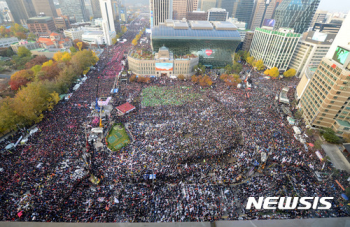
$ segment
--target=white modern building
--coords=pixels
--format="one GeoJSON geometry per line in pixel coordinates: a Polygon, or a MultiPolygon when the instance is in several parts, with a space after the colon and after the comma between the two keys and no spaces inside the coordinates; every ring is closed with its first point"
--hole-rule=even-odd
{"type": "Polygon", "coordinates": [[[263,60],[265,66],[269,68],[276,67],[281,71],[287,70],[290,62],[300,38],[301,34],[294,33],[294,29],[286,28],[281,28],[277,30],[274,30],[270,27],[263,27],[261,28],[256,28],[254,34],[253,38],[249,52],[254,58],[259,60],[263,60]]]}
{"type": "Polygon", "coordinates": [[[151,28],[155,26],[157,26],[161,23],[166,23],[164,22],[168,19],[173,19],[173,1],[171,0],[150,0],[150,22],[151,28]]]}
{"type": "Polygon", "coordinates": [[[103,32],[106,43],[106,44],[110,45],[112,44],[112,40],[115,36],[116,33],[114,21],[113,12],[111,0],[100,0],[100,5],[102,16],[102,20],[103,18],[102,24],[103,32]],[[110,34],[114,34],[114,37],[111,38],[110,34]]]}
{"type": "Polygon", "coordinates": [[[64,30],[64,36],[71,39],[72,40],[78,39],[82,40],[82,36],[85,32],[94,31],[102,31],[102,28],[98,26],[87,26],[85,27],[72,28],[70,29],[64,30]]]}
{"type": "Polygon", "coordinates": [[[12,37],[8,38],[1,38],[0,41],[0,48],[9,47],[10,47],[11,44],[16,43],[19,41],[17,37],[12,37]]]}
{"type": "Polygon", "coordinates": [[[294,68],[298,74],[295,75],[300,76],[308,68],[314,68],[318,66],[322,59],[328,51],[332,43],[335,38],[336,34],[332,34],[322,33],[311,31],[313,32],[308,32],[304,34],[301,40],[299,41],[291,61],[290,60],[289,68],[294,68]]]}

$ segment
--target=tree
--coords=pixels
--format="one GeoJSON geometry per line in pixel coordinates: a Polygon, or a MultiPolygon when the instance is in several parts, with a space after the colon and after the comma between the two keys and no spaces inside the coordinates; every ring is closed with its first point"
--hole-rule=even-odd
{"type": "Polygon", "coordinates": [[[197,75],[199,75],[205,72],[205,66],[203,66],[203,65],[199,63],[198,65],[194,66],[193,70],[195,71],[197,75]]]}
{"type": "Polygon", "coordinates": [[[250,57],[250,53],[248,51],[244,51],[243,54],[242,59],[245,61],[247,61],[248,57],[250,57]]]}
{"type": "Polygon", "coordinates": [[[137,81],[137,82],[142,83],[149,83],[150,81],[150,77],[146,76],[138,76],[137,81]]]}
{"type": "Polygon", "coordinates": [[[77,43],[81,42],[82,44],[82,48],[80,49],[86,49],[88,46],[88,44],[79,39],[75,39],[74,41],[73,39],[74,47],[78,49],[80,48],[77,46],[77,43]]]}
{"type": "Polygon", "coordinates": [[[25,85],[29,83],[34,77],[34,72],[31,70],[22,70],[17,72],[16,72],[12,75],[9,83],[11,87],[12,90],[18,90],[20,87],[25,85]]]}
{"type": "Polygon", "coordinates": [[[132,40],[132,45],[135,46],[138,44],[137,40],[135,39],[132,40]]]}
{"type": "Polygon", "coordinates": [[[236,61],[236,62],[241,60],[241,56],[237,53],[235,53],[234,56],[234,61],[236,61]]]}
{"type": "Polygon", "coordinates": [[[135,82],[136,80],[137,79],[135,74],[134,74],[130,76],[129,81],[131,82],[135,82]]]}
{"type": "Polygon", "coordinates": [[[255,68],[259,71],[264,69],[264,65],[263,60],[259,60],[255,62],[254,67],[257,67],[255,68]]]}
{"type": "Polygon", "coordinates": [[[117,43],[117,38],[118,40],[117,36],[112,39],[112,43],[113,45],[117,43]]]}
{"type": "Polygon", "coordinates": [[[232,70],[232,65],[229,65],[229,64],[224,67],[226,73],[231,73],[233,69],[232,70]]]}
{"type": "Polygon", "coordinates": [[[230,75],[226,74],[222,74],[220,77],[221,80],[225,81],[228,77],[230,75]]]}
{"type": "Polygon", "coordinates": [[[72,54],[77,52],[76,48],[73,46],[72,46],[68,49],[70,50],[72,54]]]}
{"type": "Polygon", "coordinates": [[[29,33],[28,38],[27,39],[31,41],[35,41],[37,37],[34,33],[29,33]]]}
{"type": "Polygon", "coordinates": [[[51,93],[44,87],[42,83],[38,82],[28,83],[28,86],[18,91],[13,101],[14,105],[14,109],[17,115],[22,118],[25,125],[29,125],[40,122],[43,118],[43,111],[47,110],[58,102],[57,98],[58,94],[51,93]]]}
{"type": "Polygon", "coordinates": [[[30,57],[31,55],[30,49],[29,51],[26,47],[22,46],[18,48],[18,56],[21,57],[30,57]]]}
{"type": "Polygon", "coordinates": [[[95,65],[98,60],[98,58],[94,52],[90,50],[83,50],[78,52],[72,57],[72,58],[70,62],[73,67],[74,70],[76,75],[82,74],[88,70],[90,66],[95,65]]]}
{"type": "Polygon", "coordinates": [[[17,32],[13,35],[19,39],[27,39],[27,37],[25,33],[23,32],[17,32]]]}
{"type": "Polygon", "coordinates": [[[183,74],[181,74],[177,76],[178,79],[182,81],[186,78],[185,77],[183,74]]]}
{"type": "Polygon", "coordinates": [[[286,78],[291,77],[295,76],[296,72],[296,70],[292,68],[288,70],[283,73],[284,77],[288,77],[286,78]]]}
{"type": "Polygon", "coordinates": [[[13,56],[15,54],[10,46],[9,48],[7,48],[6,52],[6,56],[9,57],[13,56]]]}
{"type": "Polygon", "coordinates": [[[192,74],[191,81],[196,84],[197,82],[198,84],[199,80],[203,77],[199,76],[193,75],[192,74]]]}
{"type": "Polygon", "coordinates": [[[41,65],[45,62],[48,61],[47,57],[45,56],[39,55],[41,56],[37,56],[35,57],[25,64],[26,68],[29,69],[36,65],[41,65]]]}
{"type": "Polygon", "coordinates": [[[274,78],[278,77],[279,75],[279,71],[277,67],[274,67],[270,69],[266,69],[264,72],[265,75],[268,75],[274,78]]]}
{"type": "Polygon", "coordinates": [[[43,63],[42,66],[42,67],[51,66],[53,65],[53,61],[51,60],[48,61],[43,63]]]}
{"type": "Polygon", "coordinates": [[[253,63],[255,59],[253,58],[255,57],[247,57],[246,61],[249,65],[253,66],[253,63]]]}
{"type": "Polygon", "coordinates": [[[206,75],[205,76],[198,79],[198,81],[200,85],[200,86],[204,87],[206,86],[210,86],[212,85],[212,81],[210,77],[206,75]]]}
{"type": "Polygon", "coordinates": [[[90,16],[90,21],[92,21],[94,17],[92,16],[90,16]]]}
{"type": "Polygon", "coordinates": [[[44,76],[38,79],[43,80],[47,80],[45,79],[51,80],[57,78],[60,72],[60,70],[58,66],[58,64],[59,63],[55,62],[51,65],[44,66],[43,64],[42,71],[43,73],[44,71],[44,76]]]}
{"type": "Polygon", "coordinates": [[[81,51],[83,46],[83,42],[79,42],[76,44],[79,50],[80,51],[81,51]]]}
{"type": "Polygon", "coordinates": [[[341,143],[341,140],[335,133],[331,128],[326,128],[321,131],[321,134],[327,142],[335,144],[337,144],[341,143]]]}
{"type": "Polygon", "coordinates": [[[32,67],[31,69],[33,72],[35,77],[40,71],[41,71],[42,67],[41,65],[36,65],[32,67]]]}
{"type": "Polygon", "coordinates": [[[21,122],[14,109],[14,105],[13,100],[15,99],[8,97],[6,97],[0,101],[0,134],[4,134],[5,133],[16,129],[17,128],[16,124],[20,124],[21,122]]]}
{"type": "Polygon", "coordinates": [[[240,73],[241,72],[243,67],[240,63],[236,62],[232,65],[232,71],[236,73],[240,73]]]}

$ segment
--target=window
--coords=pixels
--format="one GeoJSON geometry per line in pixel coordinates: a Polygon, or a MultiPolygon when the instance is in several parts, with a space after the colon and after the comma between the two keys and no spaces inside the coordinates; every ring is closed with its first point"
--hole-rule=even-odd
{"type": "Polygon", "coordinates": [[[335,102],[333,101],[329,102],[333,104],[335,102]]]}
{"type": "Polygon", "coordinates": [[[342,92],[339,91],[337,92],[336,93],[336,94],[340,94],[342,92]]]}
{"type": "Polygon", "coordinates": [[[335,99],[337,99],[337,96],[332,97],[335,99]]]}
{"type": "Polygon", "coordinates": [[[327,108],[331,108],[331,105],[328,105],[327,108]]]}

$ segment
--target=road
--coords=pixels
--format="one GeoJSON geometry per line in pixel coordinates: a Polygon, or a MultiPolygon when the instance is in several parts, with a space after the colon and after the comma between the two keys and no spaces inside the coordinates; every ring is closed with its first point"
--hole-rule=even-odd
{"type": "Polygon", "coordinates": [[[350,173],[350,164],[347,160],[343,155],[336,145],[330,144],[323,144],[322,147],[326,153],[330,158],[333,164],[337,169],[344,170],[350,173]]]}

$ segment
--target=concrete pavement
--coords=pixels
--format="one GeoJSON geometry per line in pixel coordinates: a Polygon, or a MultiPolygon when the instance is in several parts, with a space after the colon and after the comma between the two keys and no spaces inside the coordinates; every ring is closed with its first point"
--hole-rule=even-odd
{"type": "Polygon", "coordinates": [[[337,145],[325,143],[325,144],[322,145],[323,150],[326,152],[327,156],[329,156],[334,166],[338,169],[348,171],[346,172],[350,173],[350,164],[344,156],[339,149],[337,145]]]}

